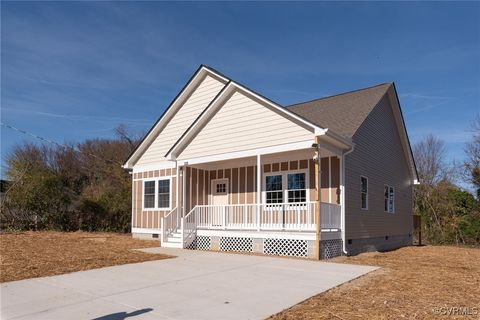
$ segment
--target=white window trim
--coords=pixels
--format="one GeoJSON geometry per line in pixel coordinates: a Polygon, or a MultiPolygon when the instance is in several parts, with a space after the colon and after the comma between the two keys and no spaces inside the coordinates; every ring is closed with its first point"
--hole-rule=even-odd
{"type": "MultiPolygon", "coordinates": [[[[361,195],[363,194],[362,187],[362,178],[366,179],[367,184],[366,201],[366,207],[364,208],[362,207],[362,203],[360,203],[360,208],[365,211],[369,210],[369,181],[368,177],[361,175],[360,178],[361,178],[360,183],[360,187],[361,187],[360,191],[361,195]]],[[[361,198],[360,199],[361,201],[361,198]]]]}
{"type": "MultiPolygon", "coordinates": [[[[288,203],[288,174],[305,173],[305,177],[306,202],[310,202],[310,180],[309,173],[307,169],[300,169],[298,170],[294,170],[282,171],[263,173],[262,175],[263,179],[262,184],[262,203],[266,205],[266,180],[267,176],[275,176],[279,175],[282,176],[282,181],[283,203],[288,203]]],[[[294,189],[297,190],[299,189],[294,189]]]]}
{"type": "Polygon", "coordinates": [[[172,192],[173,194],[172,185],[172,176],[165,176],[161,177],[147,178],[141,179],[142,183],[142,211],[171,211],[172,209],[172,192]],[[169,188],[170,192],[169,197],[169,206],[167,207],[161,207],[163,208],[158,207],[158,181],[161,180],[169,180],[169,188]],[[154,181],[155,183],[155,194],[154,207],[152,208],[145,208],[144,204],[145,204],[144,198],[145,194],[145,182],[149,182],[147,181],[154,181]]]}
{"type": "Polygon", "coordinates": [[[387,210],[385,210],[385,192],[383,196],[384,200],[384,211],[385,213],[394,214],[395,212],[395,187],[394,187],[390,185],[384,184],[384,191],[386,186],[388,189],[388,197],[386,198],[387,200],[387,210]],[[390,202],[389,204],[390,198],[390,187],[393,191],[393,196],[392,207],[392,211],[390,211],[390,202]]]}

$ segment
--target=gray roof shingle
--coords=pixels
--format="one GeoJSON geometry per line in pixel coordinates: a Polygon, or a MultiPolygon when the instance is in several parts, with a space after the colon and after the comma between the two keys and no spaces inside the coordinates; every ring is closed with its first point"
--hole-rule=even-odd
{"type": "Polygon", "coordinates": [[[293,112],[319,126],[325,128],[329,128],[336,133],[348,138],[352,138],[355,133],[374,108],[392,85],[392,83],[385,83],[370,87],[314,100],[287,106],[288,110],[293,112]]]}

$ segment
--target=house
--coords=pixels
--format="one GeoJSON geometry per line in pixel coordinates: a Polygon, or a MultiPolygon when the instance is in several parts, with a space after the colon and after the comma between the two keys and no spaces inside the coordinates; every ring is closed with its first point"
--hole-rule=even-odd
{"type": "Polygon", "coordinates": [[[327,258],[343,254],[350,255],[369,250],[388,250],[412,244],[412,189],[418,178],[394,83],[389,83],[284,107],[210,68],[202,64],[122,166],[132,172],[132,233],[135,238],[161,238],[161,246],[207,250],[242,251],[312,258],[327,258]]]}

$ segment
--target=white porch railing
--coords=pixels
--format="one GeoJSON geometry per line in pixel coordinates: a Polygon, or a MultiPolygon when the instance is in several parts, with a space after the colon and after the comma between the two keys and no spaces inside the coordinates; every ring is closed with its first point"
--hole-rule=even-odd
{"type": "Polygon", "coordinates": [[[176,207],[171,211],[164,217],[163,216],[161,220],[162,236],[162,240],[165,241],[171,234],[177,230],[178,224],[178,217],[179,219],[177,207],[176,207]]]}
{"type": "MultiPolygon", "coordinates": [[[[316,207],[315,202],[304,202],[302,203],[258,204],[218,205],[197,205],[189,214],[192,223],[199,229],[224,229],[247,230],[274,230],[297,231],[316,231],[316,207]]],[[[340,229],[341,210],[339,205],[325,203],[321,203],[321,227],[329,229],[340,229]]]]}
{"type": "Polygon", "coordinates": [[[181,218],[181,232],[183,247],[184,248],[188,247],[195,239],[195,236],[197,228],[197,221],[198,221],[196,213],[196,208],[198,207],[194,207],[186,216],[181,218]]]}
{"type": "MultiPolygon", "coordinates": [[[[258,204],[218,205],[196,205],[186,216],[181,218],[181,230],[184,248],[191,244],[194,240],[197,229],[241,230],[297,231],[316,231],[316,202],[304,202],[302,203],[258,204]]],[[[320,203],[321,219],[321,229],[340,229],[341,225],[341,206],[336,204],[324,203],[320,203]]],[[[171,219],[172,223],[175,223],[176,219],[171,219]]],[[[166,222],[168,216],[164,218],[166,222]]]]}
{"type": "Polygon", "coordinates": [[[320,205],[321,219],[320,217],[321,225],[321,229],[341,229],[341,206],[336,204],[325,203],[321,202],[320,205]]]}

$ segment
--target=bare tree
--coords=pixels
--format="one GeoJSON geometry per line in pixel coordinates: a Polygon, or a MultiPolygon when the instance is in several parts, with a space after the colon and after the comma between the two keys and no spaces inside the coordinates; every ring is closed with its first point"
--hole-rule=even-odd
{"type": "Polygon", "coordinates": [[[466,171],[467,179],[473,184],[477,191],[477,197],[480,197],[480,115],[477,115],[471,125],[471,130],[473,134],[471,141],[466,144],[465,151],[467,158],[465,162],[465,167],[466,171]]]}
{"type": "Polygon", "coordinates": [[[444,142],[432,135],[428,135],[427,137],[416,144],[415,145],[413,150],[419,176],[421,183],[431,186],[435,185],[442,181],[447,180],[449,177],[447,167],[445,163],[445,151],[444,142]]]}

